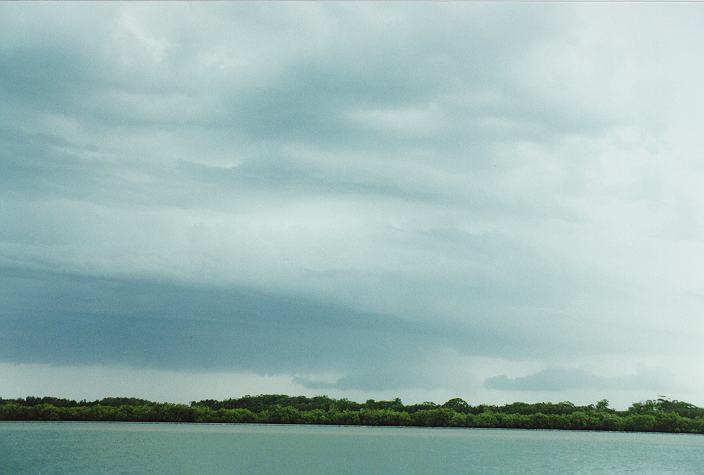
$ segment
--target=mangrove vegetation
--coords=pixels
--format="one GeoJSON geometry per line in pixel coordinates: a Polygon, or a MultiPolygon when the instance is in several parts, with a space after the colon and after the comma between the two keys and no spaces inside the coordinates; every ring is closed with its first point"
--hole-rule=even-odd
{"type": "Polygon", "coordinates": [[[138,422],[239,423],[314,424],[347,425],[442,427],[548,429],[692,433],[704,433],[704,409],[685,402],[663,398],[634,403],[627,410],[621,411],[610,408],[607,399],[594,404],[579,406],[569,402],[549,403],[515,403],[503,405],[472,405],[457,397],[441,405],[430,402],[404,405],[400,399],[385,401],[369,400],[363,403],[320,396],[313,397],[276,395],[259,395],[223,400],[204,400],[183,404],[156,402],[134,398],[114,397],[91,401],[76,401],[52,397],[31,397],[15,399],[0,399],[0,421],[113,421],[138,422]]]}

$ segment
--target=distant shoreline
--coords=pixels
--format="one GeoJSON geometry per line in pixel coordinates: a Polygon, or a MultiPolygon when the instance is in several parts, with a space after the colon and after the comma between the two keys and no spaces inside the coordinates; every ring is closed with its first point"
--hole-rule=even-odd
{"type": "Polygon", "coordinates": [[[578,406],[569,402],[551,403],[514,403],[501,406],[481,404],[474,406],[459,398],[454,398],[441,405],[430,403],[404,405],[399,398],[389,401],[369,400],[363,403],[320,396],[313,397],[276,395],[258,395],[220,401],[212,400],[193,401],[190,405],[155,402],[134,398],[115,397],[92,401],[76,401],[52,397],[31,397],[16,399],[0,399],[0,422],[114,422],[159,423],[322,425],[337,426],[459,428],[552,430],[618,432],[704,433],[704,409],[685,402],[666,399],[649,400],[632,404],[628,410],[620,411],[609,408],[608,401],[603,400],[591,405],[578,406]]]}
{"type": "Polygon", "coordinates": [[[380,428],[401,430],[408,429],[457,430],[500,431],[550,432],[571,432],[582,433],[586,432],[624,434],[662,434],[696,436],[704,436],[704,432],[680,432],[652,430],[648,431],[622,430],[588,429],[535,428],[497,427],[436,426],[420,426],[408,425],[402,426],[380,425],[345,424],[290,423],[244,422],[235,423],[227,422],[186,422],[164,421],[131,421],[109,420],[0,420],[0,425],[29,424],[54,424],[58,425],[71,424],[84,424],[88,425],[97,424],[142,425],[161,425],[188,426],[192,425],[207,426],[219,426],[230,427],[234,426],[291,427],[367,428],[374,429],[380,428]]]}

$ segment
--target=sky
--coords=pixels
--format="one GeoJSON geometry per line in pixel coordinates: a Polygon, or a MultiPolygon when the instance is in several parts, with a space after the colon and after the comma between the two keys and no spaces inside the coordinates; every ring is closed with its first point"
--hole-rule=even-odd
{"type": "Polygon", "coordinates": [[[704,380],[699,377],[704,356],[704,137],[700,132],[704,105],[704,4],[502,3],[217,3],[91,4],[3,3],[0,9],[0,397],[47,395],[84,399],[121,395],[182,402],[264,393],[323,394],[359,400],[401,397],[406,403],[462,397],[471,403],[568,400],[589,404],[606,397],[616,408],[662,395],[704,405],[704,380]]]}

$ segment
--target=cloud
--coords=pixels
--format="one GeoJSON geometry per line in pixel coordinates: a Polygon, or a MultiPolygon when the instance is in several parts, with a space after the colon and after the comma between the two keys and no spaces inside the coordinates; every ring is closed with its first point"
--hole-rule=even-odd
{"type": "Polygon", "coordinates": [[[626,390],[630,389],[658,391],[669,390],[673,387],[673,379],[667,370],[658,369],[642,370],[636,373],[617,377],[609,376],[599,376],[578,368],[548,367],[538,372],[527,376],[511,378],[504,375],[495,376],[487,379],[484,383],[486,388],[504,391],[561,391],[577,389],[626,390]]]}
{"type": "Polygon", "coordinates": [[[118,364],[184,371],[248,371],[281,375],[318,388],[457,388],[453,381],[486,371],[460,367],[465,358],[502,358],[509,375],[515,361],[532,368],[554,362],[577,369],[588,358],[612,356],[635,366],[642,358],[700,358],[696,337],[701,321],[702,247],[700,137],[693,119],[704,104],[700,86],[704,73],[694,53],[703,41],[695,13],[665,6],[513,5],[354,5],[178,4],[165,6],[113,3],[91,8],[81,5],[4,4],[0,6],[0,123],[0,282],[0,361],[73,365],[118,364]]]}

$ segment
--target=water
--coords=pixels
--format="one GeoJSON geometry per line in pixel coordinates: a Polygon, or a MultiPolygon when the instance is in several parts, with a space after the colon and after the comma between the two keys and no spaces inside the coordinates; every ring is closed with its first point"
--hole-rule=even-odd
{"type": "Polygon", "coordinates": [[[288,474],[335,473],[420,473],[424,474],[469,473],[475,474],[490,473],[610,473],[704,473],[704,436],[692,435],[503,430],[309,426],[105,423],[0,423],[0,473],[170,473],[284,473],[288,474]]]}

